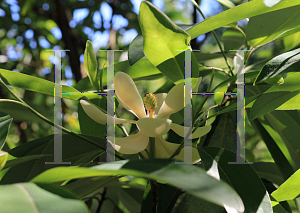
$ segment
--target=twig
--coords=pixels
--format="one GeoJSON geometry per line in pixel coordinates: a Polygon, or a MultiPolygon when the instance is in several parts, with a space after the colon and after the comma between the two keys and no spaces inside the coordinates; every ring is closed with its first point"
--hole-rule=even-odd
{"type": "MultiPolygon", "coordinates": [[[[226,56],[222,47],[220,41],[217,36],[215,32],[214,33],[214,29],[212,32],[216,40],[222,54],[224,59],[225,59],[226,64],[230,71],[232,77],[233,76],[234,76],[233,72],[227,60],[226,56]]],[[[206,20],[207,19],[205,15],[203,13],[198,5],[195,1],[196,0],[191,0],[194,5],[199,12],[203,18],[204,19],[206,20]]]]}
{"type": "Polygon", "coordinates": [[[106,194],[106,190],[107,190],[105,187],[101,195],[101,199],[99,203],[98,207],[96,211],[98,213],[100,213],[101,207],[105,199],[106,194]]]}
{"type": "Polygon", "coordinates": [[[152,205],[151,210],[152,208],[152,213],[157,213],[158,200],[157,189],[157,181],[153,180],[149,180],[151,188],[152,196],[152,205]]]}

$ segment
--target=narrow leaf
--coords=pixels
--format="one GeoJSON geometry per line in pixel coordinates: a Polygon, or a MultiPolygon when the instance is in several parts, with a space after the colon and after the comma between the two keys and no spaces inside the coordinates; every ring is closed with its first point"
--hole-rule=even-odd
{"type": "Polygon", "coordinates": [[[89,78],[91,83],[96,90],[99,91],[99,85],[97,79],[97,61],[94,49],[92,45],[91,41],[87,41],[86,46],[86,48],[84,54],[84,68],[89,78]]]}
{"type": "Polygon", "coordinates": [[[2,149],[5,143],[9,128],[12,121],[12,119],[9,115],[5,113],[0,111],[0,150],[2,149]]]}
{"type": "Polygon", "coordinates": [[[71,179],[87,177],[100,176],[123,175],[130,175],[153,179],[163,182],[166,182],[171,185],[179,188],[195,196],[222,206],[225,204],[243,213],[244,207],[239,197],[234,190],[233,190],[226,184],[222,181],[219,181],[208,175],[207,175],[205,171],[192,165],[175,164],[175,161],[167,159],[146,159],[148,160],[126,161],[119,161],[119,164],[113,163],[108,163],[90,168],[60,167],[48,170],[34,178],[31,182],[36,182],[51,183],[71,179]]]}
{"type": "Polygon", "coordinates": [[[298,5],[300,5],[300,2],[297,0],[282,1],[272,7],[268,7],[264,4],[263,0],[254,0],[256,1],[251,1],[237,6],[212,17],[188,29],[187,32],[191,37],[192,39],[197,37],[203,34],[224,26],[237,21],[255,16],[273,11],[298,5]]]}

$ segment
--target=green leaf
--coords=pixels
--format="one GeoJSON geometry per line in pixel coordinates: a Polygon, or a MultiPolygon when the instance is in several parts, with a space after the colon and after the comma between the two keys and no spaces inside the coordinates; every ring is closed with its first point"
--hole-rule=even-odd
{"type": "MultiPolygon", "coordinates": [[[[158,78],[163,76],[163,74],[150,62],[148,58],[142,58],[133,65],[131,67],[128,60],[126,61],[118,62],[114,64],[114,69],[115,71],[119,71],[121,70],[131,76],[131,77],[134,81],[141,80],[149,80],[158,78]]],[[[90,85],[88,77],[86,77],[79,81],[78,84],[73,87],[82,92],[94,89],[90,85]]],[[[103,86],[107,86],[107,67],[105,67],[103,73],[103,86]]],[[[98,96],[96,93],[95,97],[98,96]]],[[[83,96],[82,94],[81,97],[83,96]]]]}
{"type": "Polygon", "coordinates": [[[280,2],[282,0],[264,0],[264,4],[269,7],[272,7],[280,2]]]}
{"type": "Polygon", "coordinates": [[[238,30],[234,28],[228,28],[223,32],[222,36],[222,40],[224,44],[224,48],[226,52],[229,52],[229,50],[235,50],[239,49],[242,45],[245,45],[245,38],[242,33],[238,30]]]}
{"type": "Polygon", "coordinates": [[[165,159],[148,159],[146,160],[122,161],[118,164],[114,163],[108,163],[89,168],[61,167],[48,170],[31,180],[33,182],[51,183],[66,180],[80,178],[97,176],[126,175],[138,176],[140,177],[154,179],[162,182],[166,182],[171,185],[179,188],[195,196],[222,206],[225,204],[239,211],[243,211],[243,205],[240,199],[235,192],[226,184],[222,181],[219,181],[207,175],[205,171],[192,165],[175,164],[175,160],[165,159]]]}
{"type": "Polygon", "coordinates": [[[17,165],[36,159],[42,158],[48,156],[52,156],[49,154],[44,154],[40,155],[34,155],[18,158],[13,159],[8,161],[7,162],[5,165],[4,169],[5,169],[16,166],[17,165]]]}
{"type": "Polygon", "coordinates": [[[143,36],[139,35],[137,35],[130,44],[129,46],[128,55],[128,59],[130,66],[134,65],[135,63],[145,56],[144,52],[143,51],[143,36]]]}
{"type": "MultiPolygon", "coordinates": [[[[250,116],[252,120],[261,116],[276,109],[282,109],[282,105],[287,102],[291,100],[293,99],[291,98],[297,97],[300,93],[300,91],[289,92],[285,91],[281,91],[277,92],[274,92],[262,94],[261,96],[257,98],[252,107],[251,111],[250,116]]],[[[296,103],[294,108],[290,108],[293,109],[300,109],[300,105],[296,103]]]]}
{"type": "Polygon", "coordinates": [[[274,77],[282,73],[288,72],[291,71],[297,71],[300,64],[300,48],[287,52],[277,56],[272,59],[265,64],[256,78],[254,84],[258,83],[271,77],[274,77]]]}
{"type": "MultiPolygon", "coordinates": [[[[235,112],[230,113],[228,112],[223,114],[218,115],[214,122],[218,122],[215,125],[214,123],[212,128],[213,133],[210,138],[205,140],[209,140],[209,146],[212,147],[220,147],[224,148],[233,152],[236,150],[236,142],[235,144],[236,138],[236,112],[235,112]]],[[[211,134],[209,132],[207,136],[211,134]]]]}
{"type": "Polygon", "coordinates": [[[86,48],[84,54],[84,68],[89,78],[91,83],[96,90],[99,91],[99,87],[97,75],[97,61],[94,49],[92,45],[91,41],[88,40],[86,43],[86,48]]]}
{"type": "Polygon", "coordinates": [[[295,167],[298,168],[300,167],[300,145],[298,139],[299,134],[300,130],[300,124],[295,121],[292,114],[289,113],[290,111],[277,110],[272,112],[265,115],[265,119],[262,123],[264,127],[269,133],[289,160],[290,164],[294,163],[295,167]],[[292,161],[288,158],[292,157],[292,161]]]}
{"type": "Polygon", "coordinates": [[[255,101],[252,107],[251,113],[250,115],[252,120],[260,116],[272,111],[276,109],[285,110],[296,109],[300,109],[300,90],[298,85],[300,80],[300,73],[296,73],[284,79],[284,83],[279,85],[275,85],[270,88],[255,101]]]}
{"type": "Polygon", "coordinates": [[[292,175],[294,171],[292,167],[287,159],[276,143],[270,135],[265,129],[261,123],[256,119],[251,122],[251,124],[255,126],[256,130],[258,130],[258,131],[261,136],[261,137],[266,145],[276,164],[281,173],[282,177],[284,177],[284,179],[286,179],[292,175]]]}
{"type": "Polygon", "coordinates": [[[8,153],[0,150],[0,171],[3,169],[7,161],[8,157],[8,153]]]}
{"type": "Polygon", "coordinates": [[[236,154],[225,149],[216,147],[207,147],[203,148],[198,148],[203,164],[206,170],[210,171],[215,175],[220,177],[224,181],[230,184],[236,191],[242,199],[245,207],[245,213],[250,212],[257,212],[259,208],[264,212],[272,212],[271,203],[265,188],[260,178],[249,164],[230,164],[227,162],[236,162],[236,154]]]}
{"type": "MultiPolygon", "coordinates": [[[[37,116],[27,108],[27,106],[22,103],[21,102],[9,99],[0,99],[0,110],[5,112],[11,115],[12,118],[16,121],[28,121],[40,123],[44,123],[44,121],[37,116]]],[[[49,111],[35,104],[30,104],[30,102],[26,103],[28,104],[48,119],[53,121],[54,117],[53,111],[49,111]]]]}
{"type": "MultiPolygon", "coordinates": [[[[247,38],[250,44],[254,47],[261,46],[270,42],[274,40],[294,33],[299,31],[300,27],[298,23],[300,22],[300,6],[290,7],[264,14],[250,18],[250,20],[247,26],[246,32],[247,38]]],[[[281,2],[284,3],[285,1],[281,2]]],[[[275,7],[278,5],[274,6],[275,7]]]]}
{"type": "Polygon", "coordinates": [[[280,185],[284,182],[284,180],[277,165],[275,163],[269,162],[255,162],[252,166],[260,177],[270,181],[270,182],[280,185]]]}
{"type": "MultiPolygon", "coordinates": [[[[23,89],[32,91],[49,95],[54,96],[54,83],[47,80],[32,76],[7,70],[1,69],[0,70],[0,76],[4,82],[5,84],[23,89]]],[[[79,91],[72,87],[64,85],[62,85],[62,93],[80,93],[79,91]]],[[[74,100],[77,100],[84,95],[67,95],[63,97],[74,100]]]]}
{"type": "Polygon", "coordinates": [[[2,212],[19,212],[30,213],[34,212],[45,213],[54,213],[52,212],[61,213],[69,212],[78,213],[88,213],[89,211],[88,209],[82,201],[71,199],[67,199],[51,193],[39,187],[32,183],[17,183],[19,184],[6,185],[0,186],[0,203],[2,212]],[[12,201],[16,200],[18,204],[16,206],[12,201]]]}
{"type": "Polygon", "coordinates": [[[10,125],[13,119],[9,115],[5,113],[0,111],[0,150],[2,149],[5,143],[5,142],[8,132],[10,125]]]}
{"type": "Polygon", "coordinates": [[[231,8],[235,7],[235,3],[234,5],[230,0],[217,0],[219,3],[229,8],[231,8]]]}
{"type": "Polygon", "coordinates": [[[292,200],[299,196],[300,192],[300,168],[275,191],[271,194],[278,202],[288,200],[292,200]]]}
{"type": "MultiPolygon", "coordinates": [[[[48,169],[59,166],[60,165],[54,164],[45,164],[45,162],[53,162],[54,148],[54,136],[50,135],[21,145],[13,149],[9,153],[14,156],[21,158],[33,158],[33,159],[22,163],[11,168],[9,170],[4,176],[1,181],[2,184],[7,184],[21,182],[25,182],[31,179],[37,175],[48,169]],[[42,158],[36,158],[32,157],[38,155],[48,155],[42,158]]],[[[63,134],[62,139],[62,162],[71,162],[73,166],[84,166],[91,162],[94,159],[104,152],[104,151],[76,137],[67,134],[63,134]]],[[[106,143],[105,139],[96,137],[82,135],[96,142],[102,146],[105,151],[106,143]]]]}
{"type": "MultiPolygon", "coordinates": [[[[184,60],[185,50],[189,50],[190,36],[186,32],[176,25],[162,12],[151,3],[147,1],[142,1],[140,8],[139,17],[139,21],[141,29],[143,36],[143,49],[145,54],[150,61],[155,66],[167,77],[172,81],[175,82],[179,80],[184,79],[184,60]]],[[[192,69],[193,73],[192,77],[198,77],[198,65],[195,57],[192,52],[192,69]]]]}
{"type": "Polygon", "coordinates": [[[285,48],[286,52],[287,51],[295,47],[300,41],[300,32],[295,33],[284,37],[283,40],[285,48]]]}
{"type": "MultiPolygon", "coordinates": [[[[78,101],[78,118],[80,126],[80,130],[82,134],[99,137],[101,138],[105,137],[106,131],[106,125],[102,125],[96,122],[87,115],[83,109],[80,103],[78,101]]],[[[106,102],[103,98],[99,99],[98,98],[96,99],[89,99],[90,102],[102,108],[102,109],[106,109],[106,102]]]]}
{"type": "Polygon", "coordinates": [[[282,1],[271,8],[264,5],[263,0],[254,0],[256,1],[251,1],[237,6],[212,17],[188,29],[187,32],[191,37],[192,39],[197,37],[203,34],[224,26],[237,21],[247,18],[270,12],[273,11],[298,5],[300,5],[300,3],[298,0],[282,1]]]}

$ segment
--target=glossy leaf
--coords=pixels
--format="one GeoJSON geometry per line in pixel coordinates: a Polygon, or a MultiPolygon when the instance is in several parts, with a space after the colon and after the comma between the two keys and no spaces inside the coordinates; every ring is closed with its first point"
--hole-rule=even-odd
{"type": "Polygon", "coordinates": [[[292,200],[299,196],[300,192],[300,169],[299,169],[288,179],[275,191],[271,194],[274,198],[278,201],[292,200]]]}
{"type": "Polygon", "coordinates": [[[232,189],[226,184],[213,178],[206,174],[206,172],[201,169],[191,165],[175,164],[175,161],[167,159],[153,159],[149,160],[127,161],[119,161],[121,164],[109,163],[89,168],[76,168],[72,167],[64,168],[55,168],[47,171],[34,178],[31,182],[36,182],[51,183],[70,179],[87,177],[100,176],[123,175],[128,175],[137,176],[145,178],[155,179],[159,181],[166,182],[171,185],[180,188],[193,195],[219,205],[225,204],[239,211],[243,211],[243,205],[240,199],[232,189]]]}
{"type": "Polygon", "coordinates": [[[54,212],[59,213],[71,212],[76,213],[88,213],[89,211],[83,202],[78,200],[70,199],[63,198],[57,195],[51,193],[39,187],[32,183],[17,183],[19,184],[5,185],[0,186],[0,203],[2,212],[28,212],[50,213],[54,212]],[[18,200],[18,205],[8,205],[14,200],[18,200]]]}
{"type": "MultiPolygon", "coordinates": [[[[2,184],[5,184],[21,182],[25,182],[31,179],[37,175],[48,169],[59,166],[59,164],[45,164],[45,162],[53,162],[54,147],[53,134],[21,145],[13,149],[9,153],[14,156],[21,158],[28,158],[32,157],[33,159],[22,163],[11,168],[9,170],[4,176],[1,181],[2,184]],[[35,155],[48,155],[42,158],[34,158],[35,155]]],[[[62,137],[62,151],[63,149],[62,158],[62,162],[70,162],[73,164],[71,165],[84,166],[90,162],[104,152],[106,144],[105,139],[89,136],[84,136],[96,142],[103,146],[103,150],[100,149],[76,137],[65,134],[62,137]]]]}
{"type": "MultiPolygon", "coordinates": [[[[253,104],[250,116],[252,120],[261,116],[276,109],[287,109],[282,107],[283,104],[289,101],[292,101],[293,98],[298,96],[300,93],[300,91],[289,92],[285,91],[281,91],[277,92],[274,92],[263,94],[259,97],[257,99],[253,104]]],[[[300,109],[300,105],[296,103],[295,102],[295,106],[292,108],[287,108],[290,109],[300,109]]]]}
{"type": "Polygon", "coordinates": [[[297,71],[300,64],[300,48],[284,53],[275,57],[266,63],[257,76],[255,80],[254,84],[258,83],[271,77],[274,77],[284,72],[293,71],[297,71]]]}
{"type": "Polygon", "coordinates": [[[34,155],[28,156],[17,158],[7,161],[7,163],[5,165],[4,169],[6,169],[26,162],[29,161],[41,158],[48,156],[52,156],[49,154],[43,154],[41,155],[34,155]]]}
{"type": "Polygon", "coordinates": [[[300,43],[300,31],[295,33],[284,37],[283,40],[285,48],[286,52],[287,51],[293,48],[298,44],[300,43]]]}
{"type": "Polygon", "coordinates": [[[255,16],[273,11],[298,5],[300,5],[300,3],[298,0],[282,1],[274,6],[270,7],[265,6],[263,0],[254,0],[256,1],[251,1],[240,5],[225,11],[206,20],[188,29],[187,32],[191,37],[192,39],[197,37],[203,34],[237,21],[255,16]]]}
{"type": "Polygon", "coordinates": [[[5,143],[9,128],[12,121],[12,120],[11,116],[5,113],[0,111],[0,150],[2,149],[5,143]]]}
{"type": "Polygon", "coordinates": [[[143,36],[139,35],[137,35],[130,44],[129,46],[128,55],[128,59],[130,66],[134,65],[135,63],[145,56],[144,52],[143,51],[143,36]]]}
{"type": "Polygon", "coordinates": [[[255,162],[252,166],[257,173],[260,177],[265,179],[269,181],[278,185],[280,185],[284,182],[284,178],[282,176],[278,167],[275,163],[271,162],[255,162]]]}
{"type": "Polygon", "coordinates": [[[254,119],[264,114],[272,111],[276,109],[286,110],[295,109],[300,109],[300,90],[298,85],[300,80],[300,73],[296,73],[284,79],[284,83],[279,85],[275,85],[270,88],[263,94],[257,99],[253,105],[251,112],[251,119],[254,119]]]}
{"type": "MultiPolygon", "coordinates": [[[[87,115],[83,109],[81,104],[78,101],[78,118],[80,126],[81,133],[87,135],[94,136],[102,138],[105,137],[106,131],[106,125],[102,125],[96,122],[87,115]]],[[[103,98],[99,99],[98,98],[96,99],[89,99],[92,103],[102,108],[106,109],[106,103],[104,99],[103,98]]]]}
{"type": "MultiPolygon", "coordinates": [[[[154,65],[167,77],[172,81],[175,82],[179,80],[184,79],[184,50],[189,50],[190,36],[186,32],[176,25],[162,12],[151,3],[147,1],[143,1],[141,4],[139,14],[139,21],[143,36],[143,50],[145,54],[150,61],[154,65]]],[[[198,65],[195,58],[192,53],[192,66],[193,73],[192,77],[198,77],[198,65]]]]}
{"type": "Polygon", "coordinates": [[[218,175],[224,181],[230,184],[236,191],[242,199],[245,207],[245,213],[250,212],[257,212],[260,208],[265,212],[271,212],[272,208],[271,203],[265,188],[260,178],[249,164],[230,164],[227,162],[236,162],[236,153],[228,151],[226,149],[214,147],[206,147],[204,148],[198,148],[203,164],[206,170],[212,169],[214,165],[213,162],[217,162],[218,173],[213,176],[218,175]]]}
{"type": "Polygon", "coordinates": [[[272,7],[281,1],[282,0],[264,0],[264,4],[269,7],[272,7]]]}
{"type": "Polygon", "coordinates": [[[293,161],[288,160],[292,163],[298,168],[300,167],[300,158],[299,154],[300,148],[298,138],[300,130],[300,124],[295,121],[291,114],[289,114],[289,111],[277,110],[272,112],[265,115],[265,119],[263,123],[265,128],[276,142],[280,148],[285,154],[287,158],[289,154],[293,161]]]}
{"type": "MultiPolygon", "coordinates": [[[[115,72],[120,71],[122,71],[128,74],[132,79],[136,81],[139,80],[149,80],[158,78],[163,76],[163,74],[150,62],[148,58],[142,58],[133,65],[131,67],[128,60],[127,61],[117,62],[114,64],[114,68],[115,72]]],[[[74,88],[82,92],[94,89],[90,86],[89,80],[87,76],[80,81],[78,83],[74,88]]],[[[103,78],[102,80],[103,86],[107,86],[107,69],[105,66],[103,73],[103,78]]],[[[95,95],[95,97],[97,96],[99,95],[95,95]]]]}
{"type": "MultiPolygon", "coordinates": [[[[274,40],[294,33],[300,30],[300,26],[298,24],[300,21],[300,5],[275,11],[257,16],[251,18],[247,26],[246,32],[247,38],[250,44],[254,47],[260,46],[270,42],[274,40]]],[[[281,4],[279,3],[274,7],[281,4]]]]}
{"type": "MultiPolygon", "coordinates": [[[[23,89],[32,91],[49,95],[54,96],[54,83],[47,80],[32,76],[20,73],[2,69],[0,69],[0,77],[1,77],[5,84],[23,89]]],[[[70,86],[62,85],[62,93],[79,93],[79,91],[70,86]]],[[[71,96],[73,95],[69,95],[67,96],[63,96],[69,99],[76,100],[77,100],[84,95],[71,96]]]]}
{"type": "MultiPolygon", "coordinates": [[[[40,123],[44,123],[44,121],[38,117],[32,112],[27,108],[27,106],[22,103],[21,102],[9,99],[0,99],[0,110],[5,112],[11,115],[12,118],[16,121],[28,121],[40,123]]],[[[49,112],[49,111],[42,108],[35,104],[30,104],[31,106],[44,116],[50,120],[54,120],[54,116],[53,112],[54,110],[49,112]]]]}
{"type": "Polygon", "coordinates": [[[8,157],[8,153],[0,150],[0,171],[3,169],[7,161],[8,157]]]}
{"type": "Polygon", "coordinates": [[[91,41],[87,41],[86,44],[86,48],[84,54],[84,68],[89,78],[91,83],[98,92],[99,88],[97,72],[97,61],[94,49],[92,45],[91,41]]]}
{"type": "Polygon", "coordinates": [[[270,135],[265,129],[261,123],[256,119],[250,124],[254,125],[257,130],[261,136],[262,139],[266,145],[275,162],[278,167],[278,168],[281,173],[282,177],[284,177],[284,179],[286,179],[292,175],[294,171],[292,167],[288,161],[285,156],[276,143],[270,135]]]}
{"type": "Polygon", "coordinates": [[[224,44],[224,48],[226,52],[229,52],[231,50],[236,50],[240,48],[240,47],[246,43],[245,38],[242,33],[238,30],[234,28],[228,28],[223,32],[222,36],[222,40],[224,44]]]}
{"type": "Polygon", "coordinates": [[[229,0],[217,0],[219,3],[229,8],[232,8],[236,6],[229,0]]]}

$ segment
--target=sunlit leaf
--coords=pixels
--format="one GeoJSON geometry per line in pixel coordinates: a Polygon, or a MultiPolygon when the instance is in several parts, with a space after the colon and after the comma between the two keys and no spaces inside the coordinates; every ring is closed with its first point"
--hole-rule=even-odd
{"type": "Polygon", "coordinates": [[[247,18],[270,12],[273,11],[298,5],[300,5],[300,2],[297,0],[282,1],[274,6],[272,7],[268,7],[264,4],[263,0],[254,0],[256,1],[251,1],[240,5],[225,11],[206,20],[188,29],[187,32],[191,37],[192,39],[206,33],[218,28],[237,21],[247,18]]]}

